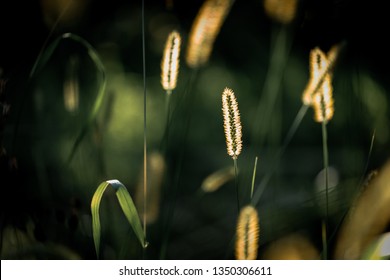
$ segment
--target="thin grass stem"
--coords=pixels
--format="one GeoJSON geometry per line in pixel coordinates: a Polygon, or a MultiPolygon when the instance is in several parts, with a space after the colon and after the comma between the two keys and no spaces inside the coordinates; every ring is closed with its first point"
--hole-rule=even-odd
{"type": "Polygon", "coordinates": [[[237,208],[239,212],[240,209],[239,197],[238,180],[238,173],[237,162],[237,158],[233,158],[234,165],[235,179],[236,196],[237,202],[237,208]]]}
{"type": "Polygon", "coordinates": [[[321,230],[322,236],[322,243],[323,249],[322,253],[322,257],[325,261],[327,258],[327,224],[326,224],[327,222],[323,220],[322,223],[322,232],[321,230]]]}
{"type": "MultiPolygon", "coordinates": [[[[145,238],[146,240],[147,232],[146,214],[147,204],[147,147],[147,101],[146,78],[146,63],[145,30],[145,15],[144,0],[142,0],[141,21],[142,19],[142,46],[143,68],[143,91],[144,89],[143,96],[143,118],[144,122],[143,127],[143,150],[144,164],[143,168],[144,170],[143,175],[144,179],[143,196],[144,211],[143,218],[143,229],[145,238]]],[[[145,258],[146,247],[144,247],[143,254],[143,258],[145,258]]]]}
{"type": "Polygon", "coordinates": [[[254,123],[253,132],[254,130],[253,138],[253,142],[261,146],[264,144],[264,140],[270,126],[274,109],[276,105],[278,96],[280,91],[281,81],[283,75],[283,71],[287,60],[287,56],[289,49],[288,33],[286,28],[283,25],[280,30],[276,30],[276,26],[273,30],[273,35],[274,37],[271,43],[271,47],[272,51],[270,55],[269,68],[266,75],[261,97],[259,100],[256,111],[255,120],[262,120],[254,123]]]}
{"type": "Polygon", "coordinates": [[[274,160],[265,176],[264,176],[252,198],[252,205],[256,205],[259,201],[274,172],[275,172],[277,166],[285,150],[289,144],[297,130],[308,110],[308,106],[303,104],[297,114],[287,134],[282,146],[274,157],[274,160]]]}
{"type": "Polygon", "coordinates": [[[186,144],[193,111],[194,106],[194,100],[197,95],[191,94],[191,90],[193,85],[197,78],[198,68],[195,68],[191,73],[187,84],[185,96],[186,99],[184,105],[186,109],[185,112],[188,112],[186,123],[182,140],[181,149],[179,156],[178,163],[177,161],[178,170],[175,171],[175,176],[172,190],[169,190],[170,197],[173,197],[172,202],[168,208],[167,220],[164,227],[165,233],[163,233],[162,244],[160,250],[160,259],[164,259],[166,254],[170,234],[172,226],[172,220],[174,215],[174,211],[178,194],[178,188],[180,184],[181,174],[185,152],[186,144]]]}
{"type": "Polygon", "coordinates": [[[251,188],[250,199],[252,200],[253,197],[254,187],[256,174],[257,166],[258,157],[256,155],[254,166],[252,180],[251,188]]]}
{"type": "Polygon", "coordinates": [[[323,152],[323,161],[325,172],[325,206],[326,210],[325,217],[325,221],[323,225],[323,232],[322,236],[323,240],[323,257],[326,261],[327,257],[327,252],[328,250],[327,241],[328,221],[329,217],[328,188],[329,183],[328,172],[328,156],[327,135],[326,120],[325,118],[322,122],[322,130],[323,152]]]}

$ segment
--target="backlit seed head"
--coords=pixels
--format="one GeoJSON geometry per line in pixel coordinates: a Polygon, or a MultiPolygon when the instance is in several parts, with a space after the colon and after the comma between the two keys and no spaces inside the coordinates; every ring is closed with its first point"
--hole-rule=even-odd
{"type": "Polygon", "coordinates": [[[229,11],[233,2],[232,0],[206,0],[199,11],[194,21],[189,36],[189,41],[186,56],[186,63],[191,68],[196,68],[202,66],[208,61],[212,51],[214,42],[229,11]]]}
{"type": "Polygon", "coordinates": [[[166,42],[164,53],[161,64],[161,82],[163,89],[169,93],[176,88],[177,80],[179,69],[179,58],[180,54],[181,38],[180,34],[176,31],[172,31],[169,35],[166,42]]]}
{"type": "Polygon", "coordinates": [[[256,209],[252,206],[248,205],[241,209],[238,219],[236,231],[236,240],[235,251],[236,259],[241,260],[253,260],[257,259],[259,235],[260,231],[258,214],[256,209]]]}
{"type": "Polygon", "coordinates": [[[242,147],[242,128],[240,119],[240,115],[236,98],[234,92],[229,88],[225,88],[222,94],[222,107],[224,122],[224,128],[227,148],[227,152],[233,159],[237,159],[238,155],[241,153],[242,147]]]}

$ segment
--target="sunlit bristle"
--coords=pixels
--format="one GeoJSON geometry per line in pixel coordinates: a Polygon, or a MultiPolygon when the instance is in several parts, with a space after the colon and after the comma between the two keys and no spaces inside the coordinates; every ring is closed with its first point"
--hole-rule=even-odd
{"type": "Polygon", "coordinates": [[[206,0],[199,11],[192,26],[189,36],[189,41],[186,56],[186,62],[189,67],[194,68],[200,67],[208,61],[212,51],[214,42],[229,11],[233,2],[232,0],[206,0]]]}
{"type": "Polygon", "coordinates": [[[330,80],[330,78],[326,78],[323,84],[323,86],[321,90],[317,93],[315,95],[312,102],[312,106],[314,110],[314,118],[316,122],[321,122],[325,121],[326,122],[333,118],[334,112],[334,103],[332,95],[332,88],[330,80]]]}
{"type": "Polygon", "coordinates": [[[239,110],[237,101],[234,93],[230,88],[225,88],[222,94],[222,107],[224,122],[224,128],[227,148],[227,152],[233,159],[237,159],[242,149],[242,129],[239,110]]]}
{"type": "Polygon", "coordinates": [[[320,80],[327,66],[327,59],[325,54],[317,47],[310,51],[309,60],[310,79],[306,88],[302,96],[302,102],[306,105],[311,105],[315,94],[323,88],[321,87],[314,92],[316,87],[320,80]]]}
{"type": "Polygon", "coordinates": [[[297,8],[298,0],[264,0],[264,8],[267,15],[272,19],[278,22],[283,24],[287,24],[291,22],[295,17],[297,8]]]}
{"type": "Polygon", "coordinates": [[[256,209],[252,206],[248,205],[241,209],[238,219],[236,233],[235,256],[237,260],[253,260],[257,259],[259,235],[260,231],[258,214],[256,209]]]}
{"type": "Polygon", "coordinates": [[[176,88],[177,80],[179,69],[179,62],[181,42],[181,38],[180,34],[176,31],[172,31],[169,35],[166,42],[163,58],[161,64],[161,82],[163,89],[170,93],[176,88]]]}
{"type": "Polygon", "coordinates": [[[332,78],[330,71],[330,67],[336,56],[336,51],[330,51],[331,59],[333,60],[329,60],[326,54],[317,47],[310,51],[310,79],[306,88],[302,96],[302,102],[307,106],[312,105],[314,112],[314,118],[316,122],[330,121],[334,114],[334,108],[332,78]]]}
{"type": "Polygon", "coordinates": [[[312,50],[311,49],[309,63],[310,77],[305,89],[302,95],[302,102],[308,106],[312,105],[315,95],[323,90],[328,97],[325,96],[325,100],[330,98],[332,94],[332,87],[331,83],[332,79],[332,72],[334,65],[337,60],[341,47],[340,45],[334,45],[326,54],[321,50],[317,47],[312,50]]]}

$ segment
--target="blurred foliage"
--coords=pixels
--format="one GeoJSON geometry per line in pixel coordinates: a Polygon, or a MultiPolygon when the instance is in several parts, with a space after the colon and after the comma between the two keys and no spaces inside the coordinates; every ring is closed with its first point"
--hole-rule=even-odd
{"type": "MultiPolygon", "coordinates": [[[[217,38],[208,64],[196,71],[187,67],[182,55],[177,88],[172,92],[170,108],[169,137],[166,133],[165,93],[160,84],[160,65],[166,37],[172,29],[179,30],[183,39],[183,48],[187,48],[188,34],[193,20],[203,1],[161,1],[145,6],[146,81],[143,80],[141,17],[140,1],[82,1],[77,5],[58,0],[58,5],[41,0],[40,5],[34,0],[20,8],[9,2],[1,9],[1,26],[13,26],[21,23],[2,14],[17,15],[23,22],[20,27],[5,30],[0,60],[0,118],[1,258],[45,258],[95,259],[90,206],[92,196],[100,182],[115,178],[127,185],[132,196],[136,194],[143,168],[143,87],[145,81],[147,96],[147,143],[149,152],[159,151],[164,157],[165,167],[160,194],[158,219],[148,225],[147,238],[150,245],[143,253],[133,232],[122,215],[113,192],[100,205],[102,225],[101,257],[107,259],[159,258],[174,259],[217,259],[234,258],[233,249],[237,212],[234,180],[229,180],[215,192],[204,193],[200,189],[206,177],[233,164],[226,151],[222,122],[221,94],[226,85],[234,90],[239,104],[243,129],[243,151],[238,160],[240,199],[248,203],[255,156],[259,157],[255,189],[268,172],[301,105],[301,95],[309,77],[308,68],[309,50],[318,45],[325,51],[342,40],[347,43],[335,67],[333,77],[335,115],[328,125],[329,161],[333,174],[330,192],[330,250],[335,247],[336,237],[353,200],[359,194],[366,176],[373,170],[380,169],[389,157],[389,129],[388,60],[383,35],[375,37],[366,25],[381,32],[387,24],[379,7],[362,1],[299,1],[296,17],[289,25],[278,24],[267,16],[260,0],[235,1],[217,38]],[[65,32],[71,32],[82,37],[96,49],[106,71],[107,85],[103,105],[69,164],[67,160],[79,133],[89,116],[99,90],[99,80],[96,67],[84,48],[72,42],[61,42],[43,69],[30,79],[28,75],[41,51],[65,32]],[[267,119],[257,118],[257,109],[268,74],[277,36],[281,30],[285,33],[285,64],[276,72],[279,91],[272,109],[268,103],[261,105],[272,113],[267,119]],[[265,129],[262,144],[256,141],[255,132],[259,125],[265,129]],[[361,20],[363,15],[370,19],[369,23],[361,20]],[[55,18],[66,14],[55,25],[55,18]]],[[[321,251],[321,223],[324,218],[324,189],[318,182],[323,175],[321,125],[313,121],[313,112],[310,107],[291,141],[286,148],[257,205],[260,221],[259,258],[297,258],[296,250],[306,249],[299,258],[318,258],[321,251]],[[274,248],[287,248],[285,254],[275,255],[274,248]]]]}

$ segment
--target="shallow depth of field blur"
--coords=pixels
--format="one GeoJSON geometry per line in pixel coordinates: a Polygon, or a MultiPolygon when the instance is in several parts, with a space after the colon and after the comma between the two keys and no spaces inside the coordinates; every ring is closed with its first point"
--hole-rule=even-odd
{"type": "Polygon", "coordinates": [[[235,1],[217,36],[208,62],[195,70],[187,66],[185,57],[191,26],[204,0],[183,1],[171,0],[145,1],[143,34],[141,1],[63,0],[39,0],[17,5],[8,1],[1,7],[0,68],[0,251],[2,259],[96,259],[92,230],[91,199],[99,183],[115,178],[126,186],[142,218],[143,213],[144,115],[144,92],[146,84],[146,133],[148,157],[147,249],[142,248],[119,206],[114,191],[106,189],[100,206],[101,224],[100,259],[234,259],[236,225],[238,216],[236,182],[239,188],[238,196],[241,206],[249,204],[254,161],[258,157],[254,189],[256,195],[264,178],[269,178],[255,206],[258,212],[260,227],[258,259],[322,259],[322,227],[324,220],[328,222],[328,259],[371,258],[378,242],[385,257],[390,255],[390,169],[389,44],[385,42],[389,18],[377,1],[318,1],[300,0],[293,21],[283,24],[264,10],[263,0],[235,1]],[[302,105],[301,96],[309,80],[309,53],[315,46],[326,52],[339,43],[344,44],[332,73],[334,115],[327,125],[329,167],[328,172],[328,217],[326,217],[322,124],[315,122],[312,107],[308,109],[287,146],[283,144],[302,105]],[[221,94],[226,86],[234,91],[239,105],[243,137],[243,149],[237,160],[238,177],[235,183],[232,158],[227,154],[223,124],[221,94]],[[177,88],[171,93],[169,127],[166,130],[166,94],[161,85],[161,61],[167,36],[173,30],[179,31],[182,40],[177,88]],[[52,43],[65,33],[75,34],[90,44],[102,62],[107,82],[102,103],[93,119],[89,122],[101,85],[99,70],[83,44],[70,40],[60,40],[50,56],[45,55],[52,43]],[[214,191],[204,192],[205,178],[219,170],[224,181],[214,191]],[[86,130],[71,159],[72,148],[86,125],[86,130]],[[145,66],[143,62],[143,35],[145,40],[145,66]],[[32,72],[35,62],[42,66],[32,72]]]}

